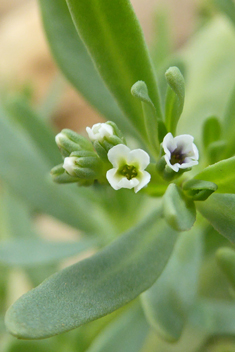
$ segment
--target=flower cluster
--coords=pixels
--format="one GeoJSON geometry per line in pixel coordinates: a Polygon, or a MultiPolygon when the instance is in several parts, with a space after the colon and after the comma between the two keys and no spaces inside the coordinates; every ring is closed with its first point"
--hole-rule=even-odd
{"type": "MultiPolygon", "coordinates": [[[[149,183],[152,175],[145,170],[150,163],[150,157],[147,152],[141,149],[130,150],[125,144],[125,140],[121,132],[113,122],[107,122],[105,123],[98,123],[90,127],[86,128],[89,140],[70,130],[62,130],[56,137],[56,142],[64,158],[64,163],[56,167],[51,172],[55,182],[63,183],[76,182],[82,185],[90,185],[96,180],[102,183],[107,180],[114,190],[118,190],[122,188],[134,189],[135,194],[149,183]]],[[[193,166],[198,164],[199,153],[196,146],[193,142],[194,138],[189,135],[182,135],[174,137],[169,132],[164,138],[162,144],[162,148],[166,154],[162,158],[164,164],[175,174],[180,170],[185,170],[193,166]]]]}

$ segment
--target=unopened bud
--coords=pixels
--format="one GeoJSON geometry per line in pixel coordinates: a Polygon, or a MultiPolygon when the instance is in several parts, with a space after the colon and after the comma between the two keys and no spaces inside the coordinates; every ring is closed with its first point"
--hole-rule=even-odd
{"type": "Polygon", "coordinates": [[[89,180],[93,180],[97,179],[102,171],[103,166],[102,162],[98,156],[95,152],[86,151],[82,150],[84,151],[79,151],[73,152],[70,156],[65,158],[64,161],[63,167],[66,171],[67,173],[73,177],[77,177],[80,179],[89,180]]]}
{"type": "Polygon", "coordinates": [[[67,129],[63,129],[59,134],[57,134],[55,138],[57,146],[58,146],[61,152],[61,153],[64,157],[68,157],[72,152],[84,150],[91,151],[93,150],[92,144],[84,137],[71,130],[67,129]]]}
{"type": "Polygon", "coordinates": [[[79,179],[68,174],[65,170],[62,163],[53,168],[50,173],[51,173],[52,179],[54,182],[62,184],[67,183],[74,183],[79,181],[79,179]]]}

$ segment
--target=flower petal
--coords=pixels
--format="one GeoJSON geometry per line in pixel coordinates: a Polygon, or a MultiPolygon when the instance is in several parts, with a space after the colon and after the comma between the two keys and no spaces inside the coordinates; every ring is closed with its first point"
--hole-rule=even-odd
{"type": "Polygon", "coordinates": [[[111,126],[106,123],[97,123],[92,126],[92,128],[86,127],[86,130],[88,134],[90,140],[93,141],[97,140],[101,140],[105,137],[107,137],[112,136],[114,132],[112,126],[111,126]]]}
{"type": "Polygon", "coordinates": [[[108,181],[112,187],[113,188],[116,190],[120,189],[119,185],[118,185],[122,177],[122,176],[117,174],[117,170],[118,170],[117,168],[113,168],[109,170],[108,170],[106,174],[106,177],[108,181]]]}
{"type": "Polygon", "coordinates": [[[130,180],[129,180],[125,177],[123,177],[119,182],[118,184],[119,188],[126,188],[131,189],[135,187],[139,184],[139,180],[137,178],[133,178],[130,180]]]}
{"type": "Polygon", "coordinates": [[[63,167],[67,172],[69,174],[72,176],[76,176],[76,173],[74,172],[75,162],[77,158],[78,157],[66,157],[64,160],[63,167]]]}
{"type": "Polygon", "coordinates": [[[174,139],[177,145],[177,149],[178,148],[180,149],[182,154],[186,154],[192,151],[192,148],[194,137],[190,135],[186,134],[175,137],[174,139]]]}
{"type": "Polygon", "coordinates": [[[107,155],[108,158],[114,167],[118,168],[121,165],[119,165],[122,160],[127,160],[130,152],[130,150],[126,145],[122,144],[118,144],[110,149],[107,155]]]}
{"type": "Polygon", "coordinates": [[[143,171],[142,174],[140,181],[139,179],[139,183],[134,189],[135,193],[136,193],[141,189],[148,184],[151,178],[151,176],[147,171],[143,171]]]}
{"type": "Polygon", "coordinates": [[[176,172],[178,172],[181,165],[178,163],[176,163],[172,165],[167,155],[164,156],[164,157],[167,164],[170,168],[176,172]]]}
{"type": "Polygon", "coordinates": [[[130,165],[137,165],[137,166],[140,170],[144,170],[149,164],[150,162],[150,158],[148,154],[148,153],[141,149],[137,149],[130,151],[130,152],[128,156],[127,163],[130,165]]]}
{"type": "Polygon", "coordinates": [[[169,160],[171,158],[171,154],[177,147],[177,145],[173,136],[171,133],[168,133],[164,138],[162,144],[162,146],[169,160]]]}

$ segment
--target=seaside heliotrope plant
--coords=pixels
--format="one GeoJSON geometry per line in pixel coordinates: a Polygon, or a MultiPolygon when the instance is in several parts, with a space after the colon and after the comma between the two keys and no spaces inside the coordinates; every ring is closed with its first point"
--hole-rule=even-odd
{"type": "MultiPolygon", "coordinates": [[[[177,57],[166,55],[155,60],[159,79],[158,83],[138,21],[128,0],[56,0],[39,0],[44,24],[53,54],[64,74],[107,121],[86,128],[87,138],[69,129],[64,129],[54,137],[43,119],[37,119],[32,112],[27,127],[34,142],[32,149],[27,144],[29,139],[12,132],[5,120],[0,118],[0,136],[4,142],[4,160],[13,160],[17,171],[2,172],[5,182],[10,185],[37,211],[44,212],[79,230],[83,240],[67,245],[45,243],[37,238],[30,247],[24,242],[8,244],[3,252],[18,253],[5,260],[20,264],[55,262],[85,250],[96,248],[95,254],[54,274],[41,284],[24,295],[9,308],[5,320],[7,328],[13,335],[25,339],[40,339],[60,334],[105,316],[126,305],[122,310],[106,318],[107,328],[94,330],[98,337],[81,347],[81,352],[127,351],[125,346],[130,346],[130,352],[140,352],[146,342],[145,352],[158,350],[196,352],[209,341],[211,336],[235,336],[235,303],[229,285],[235,288],[235,253],[233,247],[235,240],[235,165],[234,129],[235,92],[232,88],[235,72],[235,32],[224,18],[201,29],[202,33],[193,44],[177,57]],[[215,67],[204,68],[201,49],[207,48],[206,61],[213,60],[215,67]],[[170,342],[179,340],[176,347],[162,343],[159,337],[170,342]],[[220,67],[224,67],[223,82],[219,80],[220,67]],[[44,139],[37,137],[35,130],[43,131],[44,139]],[[51,164],[51,178],[56,184],[46,178],[51,164]],[[184,71],[188,77],[186,87],[183,76],[184,71]],[[214,45],[223,43],[223,50],[214,45]],[[228,102],[228,91],[232,92],[228,102]]],[[[28,106],[15,101],[8,109],[10,114],[16,114],[23,123],[28,106]]],[[[224,0],[230,7],[230,15],[233,8],[231,1],[224,0]]],[[[163,45],[157,52],[165,53],[163,45]]]]}

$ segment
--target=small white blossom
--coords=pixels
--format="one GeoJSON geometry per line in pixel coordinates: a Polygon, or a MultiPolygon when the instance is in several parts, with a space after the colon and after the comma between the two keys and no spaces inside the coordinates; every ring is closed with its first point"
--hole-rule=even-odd
{"type": "Polygon", "coordinates": [[[86,130],[91,141],[101,141],[104,137],[108,137],[113,135],[114,133],[113,127],[106,123],[97,123],[92,126],[92,128],[86,127],[86,130]]]}
{"type": "Polygon", "coordinates": [[[107,157],[112,164],[114,168],[107,171],[106,176],[108,181],[112,187],[116,190],[123,188],[134,189],[135,193],[136,193],[146,185],[149,183],[151,176],[148,172],[144,170],[150,162],[150,157],[146,152],[141,149],[130,150],[126,145],[122,144],[118,144],[109,150],[107,157]]]}
{"type": "Polygon", "coordinates": [[[61,145],[61,140],[62,142],[65,137],[63,133],[61,132],[59,133],[55,136],[55,140],[58,147],[62,146],[61,145]]]}
{"type": "Polygon", "coordinates": [[[68,174],[72,176],[76,176],[76,172],[75,174],[74,169],[76,165],[75,164],[76,159],[77,161],[77,157],[66,157],[64,160],[63,168],[67,171],[68,174]]]}
{"type": "Polygon", "coordinates": [[[198,164],[199,154],[198,150],[195,144],[193,142],[195,138],[190,135],[181,135],[174,137],[170,132],[163,138],[162,146],[165,152],[165,160],[168,166],[176,172],[180,169],[186,169],[198,164]]]}

